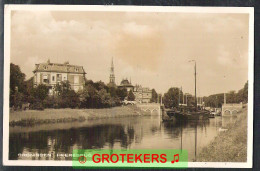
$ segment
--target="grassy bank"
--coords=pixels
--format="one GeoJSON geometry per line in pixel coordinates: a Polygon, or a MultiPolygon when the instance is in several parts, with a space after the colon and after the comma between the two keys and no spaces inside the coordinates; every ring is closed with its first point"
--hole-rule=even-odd
{"type": "Polygon", "coordinates": [[[10,126],[31,126],[37,124],[55,123],[68,122],[81,121],[97,119],[114,118],[123,117],[127,117],[145,115],[149,115],[149,113],[147,112],[142,111],[138,108],[135,106],[121,106],[123,107],[118,107],[102,109],[46,109],[43,111],[30,110],[22,111],[11,112],[9,116],[9,122],[10,126]]]}
{"type": "Polygon", "coordinates": [[[227,127],[228,130],[219,134],[208,146],[203,148],[199,155],[197,159],[198,162],[246,162],[247,158],[247,109],[244,109],[237,117],[235,122],[234,123],[230,123],[227,127]]]}

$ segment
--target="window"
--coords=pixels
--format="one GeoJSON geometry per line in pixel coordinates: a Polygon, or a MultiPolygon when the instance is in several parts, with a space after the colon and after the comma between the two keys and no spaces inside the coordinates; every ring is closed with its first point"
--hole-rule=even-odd
{"type": "Polygon", "coordinates": [[[65,76],[63,80],[66,80],[66,78],[65,76]]]}
{"type": "Polygon", "coordinates": [[[52,81],[55,81],[55,76],[52,76],[52,81]]]}
{"type": "Polygon", "coordinates": [[[62,77],[61,74],[57,74],[57,81],[62,81],[62,77]]]}
{"type": "Polygon", "coordinates": [[[48,80],[48,76],[46,75],[43,76],[43,81],[44,83],[48,83],[49,81],[48,80]]]}

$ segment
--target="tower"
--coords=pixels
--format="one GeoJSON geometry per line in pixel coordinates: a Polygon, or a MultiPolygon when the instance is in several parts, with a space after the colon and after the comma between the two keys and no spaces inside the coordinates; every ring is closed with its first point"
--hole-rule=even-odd
{"type": "Polygon", "coordinates": [[[109,80],[110,78],[109,84],[111,84],[115,85],[115,80],[114,69],[113,58],[112,58],[110,71],[110,75],[109,80]]]}

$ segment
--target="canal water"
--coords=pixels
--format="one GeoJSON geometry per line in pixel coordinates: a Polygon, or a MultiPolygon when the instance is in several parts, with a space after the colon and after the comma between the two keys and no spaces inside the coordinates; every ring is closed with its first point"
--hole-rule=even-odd
{"type": "Polygon", "coordinates": [[[189,161],[195,161],[195,150],[197,155],[198,155],[201,149],[212,141],[216,135],[220,133],[219,129],[224,127],[233,119],[229,117],[217,117],[210,119],[196,122],[192,121],[183,123],[162,122],[161,116],[157,114],[149,116],[145,116],[121,118],[102,119],[90,121],[67,123],[41,125],[33,127],[10,127],[9,142],[9,160],[71,160],[70,153],[71,155],[73,149],[184,149],[188,150],[188,155],[189,161]],[[45,156],[36,156],[32,154],[49,154],[45,156]],[[197,146],[195,149],[195,135],[197,135],[197,146]]]}

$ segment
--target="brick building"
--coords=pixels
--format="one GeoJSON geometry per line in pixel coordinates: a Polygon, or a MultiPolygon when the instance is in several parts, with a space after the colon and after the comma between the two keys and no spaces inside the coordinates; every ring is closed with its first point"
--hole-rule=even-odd
{"type": "Polygon", "coordinates": [[[82,90],[85,83],[85,78],[86,73],[84,70],[83,66],[70,65],[69,62],[65,62],[64,64],[52,63],[51,64],[49,59],[46,63],[35,64],[35,70],[33,71],[34,75],[34,86],[36,86],[40,84],[44,84],[49,87],[49,94],[53,94],[54,89],[56,84],[61,82],[62,81],[69,81],[70,85],[71,85],[71,89],[77,92],[80,90],[82,90]]]}

